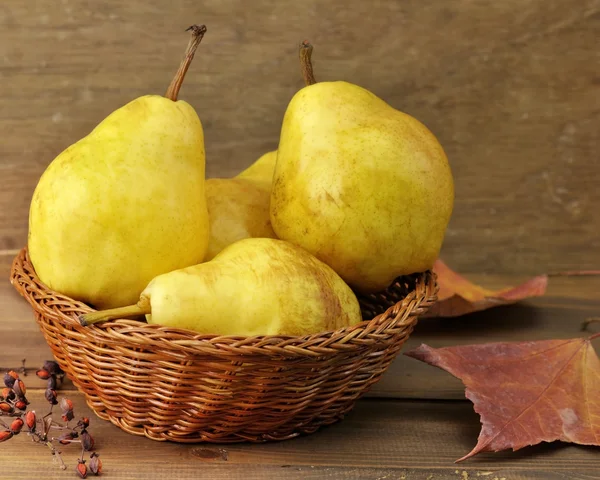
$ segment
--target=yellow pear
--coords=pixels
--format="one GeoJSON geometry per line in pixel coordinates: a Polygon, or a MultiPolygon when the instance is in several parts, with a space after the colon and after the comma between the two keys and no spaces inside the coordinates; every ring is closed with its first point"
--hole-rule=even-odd
{"type": "Polygon", "coordinates": [[[236,178],[252,181],[254,183],[260,185],[265,189],[270,191],[271,189],[273,174],[277,157],[277,151],[275,150],[266,153],[263,155],[251,165],[237,175],[236,178]]]}
{"type": "Polygon", "coordinates": [[[304,42],[300,47],[301,64],[307,85],[295,94],[287,107],[283,121],[273,182],[270,210],[272,226],[278,237],[301,246],[331,267],[355,290],[366,293],[383,290],[398,276],[431,269],[439,253],[453,208],[454,190],[452,173],[442,146],[427,127],[411,116],[395,109],[366,89],[344,81],[315,83],[310,62],[312,46],[304,42]]]}
{"type": "Polygon", "coordinates": [[[130,304],[138,299],[140,293],[151,279],[162,273],[196,264],[204,259],[208,242],[209,226],[205,195],[205,155],[203,129],[197,114],[189,104],[177,99],[178,92],[195,51],[206,30],[204,26],[193,26],[191,39],[184,59],[165,96],[145,95],[130,102],[110,114],[86,136],[59,154],[43,173],[35,190],[30,207],[28,249],[31,260],[40,279],[52,289],[101,309],[130,304]]]}
{"type": "Polygon", "coordinates": [[[203,334],[248,336],[263,335],[289,335],[298,336],[332,330],[356,324],[362,321],[359,305],[355,294],[332,269],[299,247],[281,240],[265,238],[247,238],[231,244],[210,261],[161,275],[152,280],[142,294],[137,305],[81,315],[80,320],[83,326],[102,321],[145,314],[148,323],[192,330],[203,334]]]}
{"type": "Polygon", "coordinates": [[[250,166],[233,178],[214,178],[206,180],[206,198],[210,222],[210,239],[205,260],[210,260],[227,246],[241,239],[258,237],[275,238],[276,236],[271,226],[269,208],[272,177],[276,159],[276,150],[265,154],[250,166]]]}

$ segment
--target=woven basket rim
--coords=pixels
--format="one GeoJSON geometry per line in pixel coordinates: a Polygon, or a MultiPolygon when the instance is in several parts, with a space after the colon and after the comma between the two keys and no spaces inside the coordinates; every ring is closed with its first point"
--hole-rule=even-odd
{"type": "Polygon", "coordinates": [[[16,255],[11,265],[10,282],[37,312],[60,321],[63,326],[105,344],[126,343],[142,347],[165,348],[172,352],[174,348],[182,354],[225,354],[231,350],[238,354],[245,346],[252,350],[249,354],[256,354],[256,348],[268,355],[325,355],[360,346],[360,339],[368,332],[372,334],[382,333],[391,328],[402,328],[414,323],[437,299],[438,286],[435,273],[431,270],[419,273],[414,288],[402,299],[375,317],[352,326],[300,336],[270,335],[247,336],[200,334],[191,330],[157,325],[134,320],[120,319],[84,327],[79,324],[78,315],[96,310],[86,304],[48,288],[38,277],[32,264],[25,245],[16,255]],[[53,300],[48,305],[37,299],[33,292],[37,290],[53,300]],[[337,348],[330,348],[333,343],[337,348]]]}

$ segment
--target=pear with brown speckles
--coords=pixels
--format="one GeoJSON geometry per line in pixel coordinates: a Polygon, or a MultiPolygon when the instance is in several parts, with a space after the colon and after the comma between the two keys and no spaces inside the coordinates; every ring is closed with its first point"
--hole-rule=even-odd
{"type": "Polygon", "coordinates": [[[207,253],[205,260],[210,260],[227,246],[239,240],[246,238],[277,238],[271,226],[269,207],[273,172],[276,158],[276,151],[272,151],[263,155],[251,165],[233,178],[211,178],[206,181],[206,197],[210,223],[210,238],[207,253]]]}
{"type": "Polygon", "coordinates": [[[303,72],[307,86],[297,92],[290,102],[284,115],[272,188],[270,212],[272,226],[278,237],[299,245],[330,266],[356,291],[375,292],[387,288],[396,277],[430,269],[438,256],[453,209],[454,195],[453,179],[447,157],[435,136],[418,120],[395,109],[366,89],[344,81],[315,83],[310,62],[311,46],[304,42],[300,49],[303,72]]]}
{"type": "Polygon", "coordinates": [[[205,194],[205,150],[202,124],[194,108],[176,97],[184,76],[205,31],[203,26],[194,26],[186,54],[165,96],[145,95],[135,99],[110,114],[87,135],[58,155],[42,175],[35,190],[30,207],[28,248],[32,263],[40,279],[51,289],[99,308],[110,308],[135,302],[148,282],[157,275],[201,262],[205,255],[208,243],[209,225],[205,194]]]}
{"type": "Polygon", "coordinates": [[[266,238],[248,238],[232,243],[208,262],[161,275],[152,280],[142,294],[137,305],[81,315],[80,320],[83,326],[111,319],[145,314],[149,323],[192,330],[203,334],[253,336],[258,335],[286,335],[299,336],[333,330],[353,325],[363,320],[355,294],[332,269],[301,248],[282,240],[266,238]]]}

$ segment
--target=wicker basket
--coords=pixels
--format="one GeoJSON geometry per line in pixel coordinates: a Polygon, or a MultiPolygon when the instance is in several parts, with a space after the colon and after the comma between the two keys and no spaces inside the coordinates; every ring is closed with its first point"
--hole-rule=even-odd
{"type": "Polygon", "coordinates": [[[85,397],[89,406],[100,418],[108,420],[127,432],[160,441],[229,443],[243,441],[258,442],[289,439],[304,433],[309,433],[340,420],[384,373],[414,328],[418,317],[436,300],[437,286],[432,271],[400,278],[384,293],[360,298],[364,318],[371,319],[353,327],[301,337],[243,337],[199,335],[186,330],[167,328],[129,320],[117,320],[89,327],[81,327],[76,316],[92,310],[86,305],[52,291],[39,281],[24,248],[12,263],[11,283],[32,306],[39,326],[58,363],[85,397]]]}

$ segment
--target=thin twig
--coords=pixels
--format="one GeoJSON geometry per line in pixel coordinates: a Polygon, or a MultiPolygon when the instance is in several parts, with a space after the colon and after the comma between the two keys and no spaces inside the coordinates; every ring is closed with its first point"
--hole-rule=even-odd
{"type": "Polygon", "coordinates": [[[54,421],[50,428],[53,428],[59,430],[67,430],[72,431],[74,430],[67,426],[69,425],[61,425],[55,422],[54,421]]]}
{"type": "MultiPolygon", "coordinates": [[[[11,370],[24,375],[25,377],[29,373],[34,373],[39,369],[21,366],[19,367],[4,367],[0,366],[0,371],[4,372],[11,371],[11,370]]],[[[24,362],[24,360],[21,361],[24,362]]]]}
{"type": "Polygon", "coordinates": [[[77,439],[61,439],[56,437],[52,437],[51,440],[52,441],[56,441],[70,443],[82,443],[82,441],[77,439]]]}
{"type": "Polygon", "coordinates": [[[7,412],[0,412],[0,416],[11,417],[21,417],[23,414],[23,412],[14,411],[9,413],[7,412]]]}
{"type": "Polygon", "coordinates": [[[32,437],[32,441],[39,444],[46,444],[43,442],[47,441],[41,437],[43,436],[38,432],[36,431],[32,432],[27,433],[32,437]]]}
{"type": "Polygon", "coordinates": [[[548,277],[559,277],[563,276],[565,277],[580,276],[595,276],[600,275],[600,270],[569,270],[571,271],[566,271],[552,272],[547,274],[548,277]]]}
{"type": "Polygon", "coordinates": [[[58,462],[61,469],[64,470],[67,468],[60,454],[60,453],[54,446],[51,442],[47,442],[46,444],[50,449],[52,453],[53,457],[54,460],[58,462]]]}

